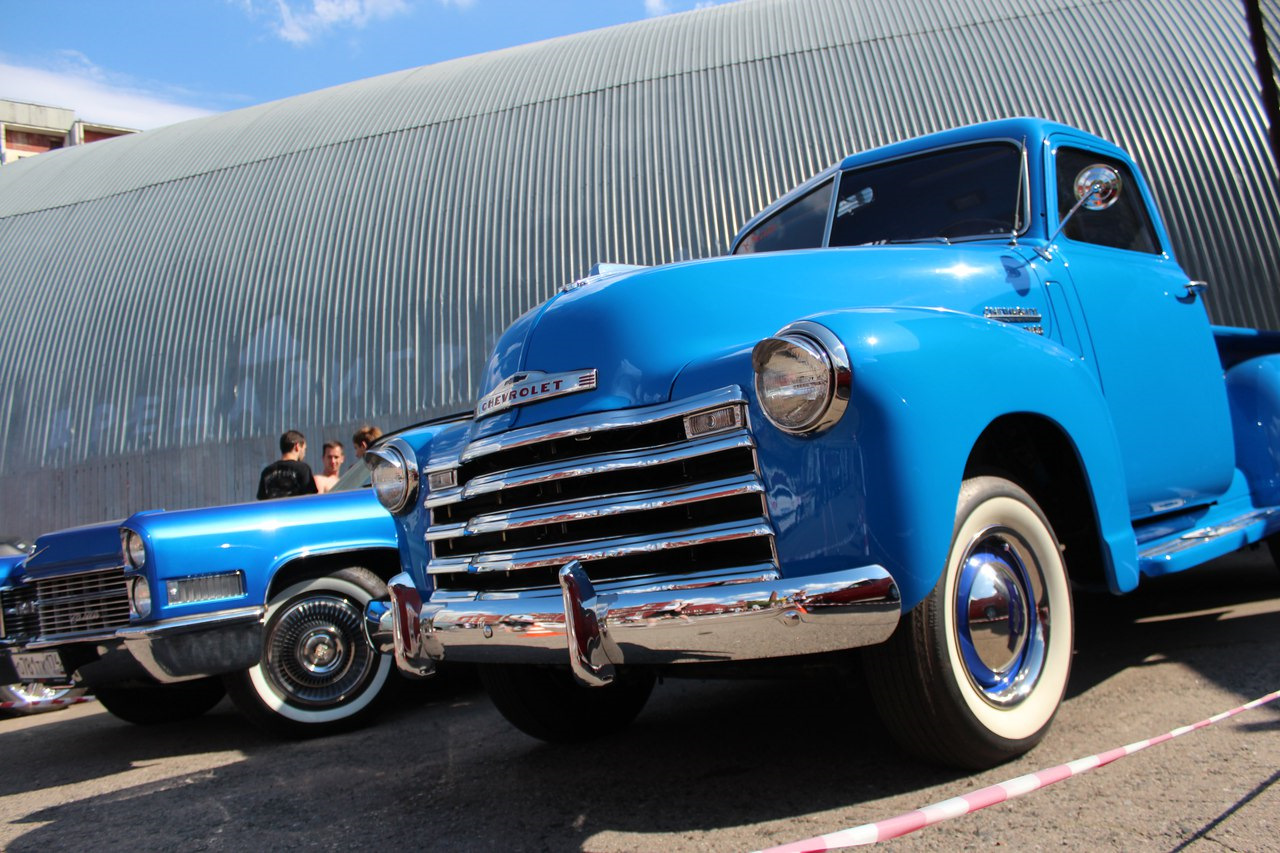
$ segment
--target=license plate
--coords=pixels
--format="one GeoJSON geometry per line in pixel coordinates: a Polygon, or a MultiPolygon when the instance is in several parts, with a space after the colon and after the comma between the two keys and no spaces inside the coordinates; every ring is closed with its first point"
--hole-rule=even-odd
{"type": "Polygon", "coordinates": [[[66,675],[59,656],[56,652],[10,652],[9,657],[20,679],[26,681],[51,680],[66,680],[66,675]]]}

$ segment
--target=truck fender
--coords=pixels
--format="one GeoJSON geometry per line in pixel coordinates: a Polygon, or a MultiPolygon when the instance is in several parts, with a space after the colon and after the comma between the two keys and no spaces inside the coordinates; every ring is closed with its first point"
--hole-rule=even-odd
{"type": "Polygon", "coordinates": [[[1273,506],[1280,504],[1280,354],[1257,356],[1232,366],[1226,373],[1225,378],[1230,409],[1237,464],[1247,483],[1256,505],[1273,506]]]}
{"type": "Polygon", "coordinates": [[[1031,332],[971,315],[942,309],[889,307],[852,309],[818,314],[803,319],[823,324],[841,339],[851,360],[853,376],[850,408],[836,429],[850,430],[864,461],[867,523],[887,556],[902,593],[904,611],[922,600],[935,585],[949,548],[957,499],[971,453],[987,427],[1006,415],[1030,415],[1046,420],[1059,429],[1078,456],[1102,547],[1101,568],[1114,592],[1132,590],[1138,583],[1137,552],[1128,512],[1125,477],[1114,427],[1095,377],[1077,355],[1031,332]]]}

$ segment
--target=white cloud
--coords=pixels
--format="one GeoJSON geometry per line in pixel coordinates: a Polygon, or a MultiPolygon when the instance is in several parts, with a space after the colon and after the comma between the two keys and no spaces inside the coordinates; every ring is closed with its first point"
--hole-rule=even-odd
{"type": "Polygon", "coordinates": [[[0,59],[0,99],[72,109],[78,118],[92,122],[145,130],[209,114],[211,111],[181,103],[166,95],[115,77],[94,64],[81,53],[64,52],[57,68],[42,68],[11,64],[0,59]]]}
{"type": "MultiPolygon", "coordinates": [[[[301,4],[287,0],[276,0],[276,10],[280,18],[275,27],[277,35],[287,41],[297,44],[306,43],[319,34],[337,27],[364,28],[370,21],[386,19],[409,12],[409,4],[404,0],[310,0],[301,4]]],[[[443,0],[462,6],[470,5],[471,0],[443,0]]]]}
{"type": "Polygon", "coordinates": [[[644,5],[646,14],[652,17],[664,15],[671,13],[672,9],[669,3],[664,0],[644,0],[644,5]]]}

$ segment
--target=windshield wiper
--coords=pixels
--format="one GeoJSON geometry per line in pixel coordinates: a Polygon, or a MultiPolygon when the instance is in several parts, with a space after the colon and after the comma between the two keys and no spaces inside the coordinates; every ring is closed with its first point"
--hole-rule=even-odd
{"type": "Polygon", "coordinates": [[[941,236],[934,236],[930,237],[904,238],[886,238],[860,243],[854,245],[863,246],[900,245],[914,244],[935,243],[946,245],[950,245],[953,241],[949,238],[941,236]]]}

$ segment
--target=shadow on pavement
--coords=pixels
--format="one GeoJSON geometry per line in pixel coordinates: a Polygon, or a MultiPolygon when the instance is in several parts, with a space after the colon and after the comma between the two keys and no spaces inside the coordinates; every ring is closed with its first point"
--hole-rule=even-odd
{"type": "MultiPolygon", "coordinates": [[[[68,785],[67,800],[24,817],[30,828],[8,842],[11,851],[75,849],[184,850],[303,847],[330,850],[364,844],[412,849],[577,850],[596,832],[691,833],[795,817],[943,785],[965,775],[913,763],[895,748],[854,680],[791,679],[736,681],[666,681],[629,732],[583,746],[553,747],[531,740],[505,724],[473,682],[425,693],[385,714],[378,726],[311,742],[273,742],[244,723],[225,703],[197,723],[140,730],[99,713],[12,732],[0,729],[0,751],[8,767],[0,782],[0,796],[68,785]],[[145,779],[152,763],[236,750],[244,757],[191,772],[165,771],[145,779]]],[[[1158,660],[1183,662],[1245,700],[1275,689],[1280,645],[1280,607],[1250,612],[1248,604],[1280,595],[1280,573],[1265,559],[1247,555],[1197,572],[1154,581],[1130,597],[1078,594],[1078,649],[1069,702],[1120,672],[1158,660]]],[[[1042,767],[1046,756],[1034,753],[997,770],[992,782],[1042,767]]],[[[1276,713],[1249,725],[1276,727],[1276,713]]]]}

